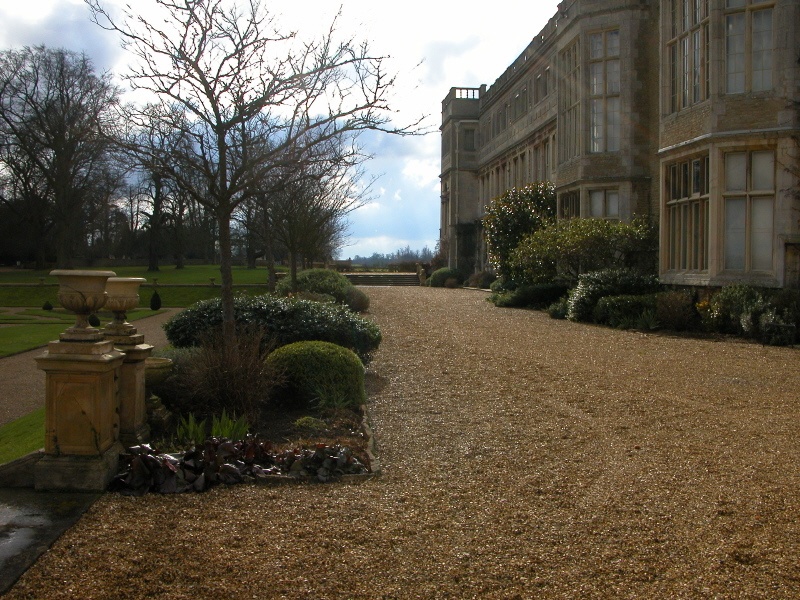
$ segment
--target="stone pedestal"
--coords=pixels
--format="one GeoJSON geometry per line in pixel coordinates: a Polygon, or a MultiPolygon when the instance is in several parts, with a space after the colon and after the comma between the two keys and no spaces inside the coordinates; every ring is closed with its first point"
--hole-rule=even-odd
{"type": "Polygon", "coordinates": [[[145,388],[145,361],[152,351],[154,346],[142,343],[136,344],[127,344],[115,342],[115,348],[124,354],[124,360],[121,368],[118,393],[120,426],[119,438],[120,442],[125,448],[149,441],[150,435],[150,429],[147,420],[145,388]]]}
{"type": "Polygon", "coordinates": [[[114,349],[111,341],[59,341],[50,343],[46,352],[37,359],[37,366],[46,372],[45,456],[36,465],[35,480],[37,489],[51,489],[93,491],[103,490],[116,473],[119,453],[122,449],[119,443],[119,421],[117,397],[118,380],[125,355],[114,349]]]}

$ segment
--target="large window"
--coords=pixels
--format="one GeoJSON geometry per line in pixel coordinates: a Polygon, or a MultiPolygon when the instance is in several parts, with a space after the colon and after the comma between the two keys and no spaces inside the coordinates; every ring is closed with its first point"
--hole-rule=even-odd
{"type": "Polygon", "coordinates": [[[666,175],[666,195],[667,199],[665,215],[668,234],[667,269],[675,271],[706,271],[708,267],[709,192],[709,155],[700,155],[668,165],[666,175]]]}
{"type": "Polygon", "coordinates": [[[668,0],[669,38],[667,47],[669,90],[669,112],[675,112],[708,99],[710,86],[709,49],[709,0],[668,0]]]}
{"type": "Polygon", "coordinates": [[[617,190],[600,189],[589,191],[590,211],[591,218],[600,218],[615,219],[619,217],[619,194],[617,190]]]}
{"type": "Polygon", "coordinates": [[[563,51],[560,57],[561,71],[563,75],[560,79],[559,101],[560,105],[560,115],[558,128],[559,138],[559,162],[563,162],[579,155],[580,151],[580,72],[579,45],[577,39],[573,44],[563,51]]]}
{"type": "Polygon", "coordinates": [[[724,217],[725,221],[724,240],[724,266],[726,270],[771,272],[773,268],[773,219],[775,192],[775,165],[774,152],[768,151],[732,152],[726,153],[724,157],[724,217]]]}
{"type": "Polygon", "coordinates": [[[590,48],[589,76],[590,106],[590,133],[589,148],[590,152],[611,152],[620,150],[620,71],[619,48],[619,30],[591,34],[589,38],[590,48]]]}
{"type": "Polygon", "coordinates": [[[726,52],[726,89],[728,93],[742,93],[750,91],[767,91],[772,89],[773,9],[770,2],[765,0],[726,0],[725,26],[726,30],[725,44],[726,52]]]}

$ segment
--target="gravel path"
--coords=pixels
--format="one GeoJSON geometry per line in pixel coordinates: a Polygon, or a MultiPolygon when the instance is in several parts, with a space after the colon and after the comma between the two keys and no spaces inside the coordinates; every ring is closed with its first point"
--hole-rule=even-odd
{"type": "MultiPolygon", "coordinates": [[[[45,347],[0,359],[0,425],[10,422],[43,406],[45,401],[45,373],[37,368],[35,359],[43,354],[45,347]]],[[[156,315],[137,320],[132,324],[137,328],[137,332],[145,335],[145,342],[158,348],[167,344],[166,337],[161,325],[180,309],[167,309],[156,315]]]]}
{"type": "Polygon", "coordinates": [[[9,593],[8,598],[212,598],[800,598],[800,424],[798,405],[800,352],[733,341],[711,341],[614,330],[551,320],[544,313],[493,308],[481,292],[419,288],[366,288],[385,340],[370,370],[370,405],[384,476],[361,484],[216,488],[207,494],[135,498],[106,495],[49,550],[9,593]]]}

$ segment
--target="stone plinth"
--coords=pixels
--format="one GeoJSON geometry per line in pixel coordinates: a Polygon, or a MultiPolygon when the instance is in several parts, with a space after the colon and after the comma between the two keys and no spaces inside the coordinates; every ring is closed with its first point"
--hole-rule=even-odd
{"type": "Polygon", "coordinates": [[[118,379],[125,355],[114,349],[111,341],[95,342],[51,342],[46,352],[37,359],[37,366],[46,373],[45,455],[36,465],[35,482],[38,489],[103,490],[116,473],[119,451],[119,421],[117,395],[118,379]]]}
{"type": "Polygon", "coordinates": [[[119,440],[125,448],[149,441],[150,429],[147,423],[145,388],[145,361],[152,351],[154,346],[146,344],[123,344],[115,343],[115,348],[123,353],[125,357],[120,373],[119,388],[118,392],[119,402],[120,431],[119,440]]]}

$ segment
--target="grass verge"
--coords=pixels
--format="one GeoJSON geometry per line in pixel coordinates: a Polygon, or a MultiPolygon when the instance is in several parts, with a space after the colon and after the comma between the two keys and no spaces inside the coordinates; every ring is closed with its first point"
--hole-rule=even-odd
{"type": "Polygon", "coordinates": [[[27,415],[0,427],[0,464],[6,463],[26,455],[39,449],[44,446],[45,420],[45,408],[43,407],[27,415]]]}

